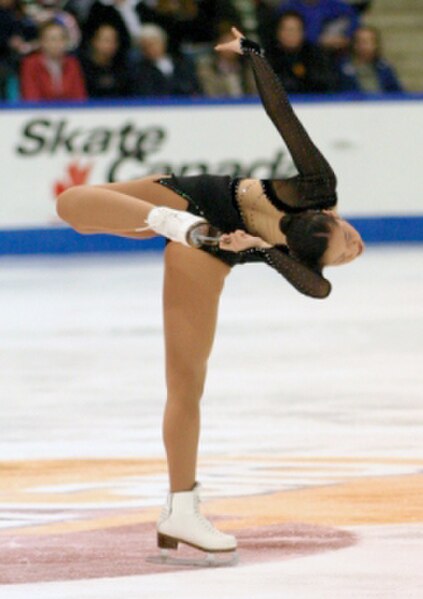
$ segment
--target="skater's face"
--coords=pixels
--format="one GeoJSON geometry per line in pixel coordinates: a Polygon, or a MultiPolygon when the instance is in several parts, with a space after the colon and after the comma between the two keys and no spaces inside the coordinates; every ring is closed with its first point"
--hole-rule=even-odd
{"type": "Polygon", "coordinates": [[[328,247],[323,257],[323,266],[333,266],[345,264],[357,258],[364,250],[364,244],[360,235],[356,229],[350,224],[339,216],[332,214],[336,222],[331,228],[331,233],[328,239],[328,247]]]}

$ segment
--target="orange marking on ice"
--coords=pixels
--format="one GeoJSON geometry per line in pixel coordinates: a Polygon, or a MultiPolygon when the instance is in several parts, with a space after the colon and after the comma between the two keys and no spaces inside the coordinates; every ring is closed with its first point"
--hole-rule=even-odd
{"type": "Polygon", "coordinates": [[[423,474],[362,478],[336,485],[331,485],[230,499],[221,499],[207,503],[204,512],[210,515],[225,514],[225,520],[218,524],[220,528],[229,530],[287,522],[305,522],[313,524],[340,526],[359,525],[411,523],[419,523],[423,521],[423,474]]]}
{"type": "Polygon", "coordinates": [[[328,456],[318,457],[311,456],[307,457],[299,456],[278,456],[262,454],[254,455],[245,455],[241,456],[228,454],[224,456],[208,457],[202,458],[201,463],[205,464],[219,461],[226,462],[231,462],[235,461],[244,462],[258,462],[271,463],[269,462],[307,463],[318,464],[323,463],[346,464],[376,464],[409,465],[419,465],[423,464],[423,459],[407,458],[398,458],[362,457],[340,456],[332,457],[328,456]]]}
{"type": "Polygon", "coordinates": [[[113,491],[113,481],[128,477],[137,477],[154,474],[164,474],[166,470],[166,460],[118,459],[93,459],[81,460],[65,459],[61,460],[10,461],[0,463],[0,504],[15,503],[47,503],[63,504],[87,502],[97,503],[112,500],[116,502],[118,497],[113,491]],[[31,489],[42,487],[50,487],[73,484],[103,484],[107,481],[112,489],[84,489],[72,491],[31,491],[31,489]]]}
{"type": "MultiPolygon", "coordinates": [[[[225,516],[219,523],[219,527],[224,530],[240,530],[260,526],[266,526],[291,522],[306,522],[310,524],[340,526],[409,523],[420,523],[423,519],[423,505],[421,501],[423,494],[423,475],[403,475],[360,479],[337,485],[332,485],[268,494],[211,500],[204,504],[203,513],[212,516],[225,516]]],[[[91,517],[87,519],[5,530],[0,532],[0,536],[14,534],[26,536],[76,532],[116,527],[156,521],[160,510],[151,508],[138,511],[132,514],[118,514],[111,516],[91,517]]]]}
{"type": "MultiPolygon", "coordinates": [[[[423,460],[380,458],[328,458],[259,456],[219,457],[202,459],[201,464],[232,461],[251,462],[262,470],[274,471],[314,472],[332,482],[323,485],[317,481],[315,486],[273,493],[209,500],[204,505],[204,512],[211,515],[226,515],[220,526],[227,530],[302,521],[310,523],[335,525],[380,524],[421,522],[423,518],[423,476],[415,474],[363,477],[359,464],[379,464],[420,466],[423,460]],[[331,476],[327,474],[330,469],[338,470],[341,465],[348,465],[348,471],[359,470],[353,479],[335,473],[331,476]]],[[[98,514],[93,510],[77,519],[0,530],[0,536],[13,534],[25,535],[64,533],[102,529],[153,522],[157,519],[159,508],[132,508],[118,505],[123,501],[140,500],[140,496],[119,495],[118,485],[124,479],[163,474],[166,470],[165,460],[131,458],[127,459],[101,459],[12,461],[0,463],[0,504],[11,506],[16,505],[47,509],[51,506],[67,507],[71,518],[76,514],[72,504],[89,504],[101,510],[109,509],[112,503],[115,514],[98,514]],[[109,488],[78,489],[78,483],[96,485],[107,484],[109,488]],[[75,485],[75,490],[68,490],[62,485],[75,485]],[[43,491],[41,487],[53,487],[43,491]]]]}

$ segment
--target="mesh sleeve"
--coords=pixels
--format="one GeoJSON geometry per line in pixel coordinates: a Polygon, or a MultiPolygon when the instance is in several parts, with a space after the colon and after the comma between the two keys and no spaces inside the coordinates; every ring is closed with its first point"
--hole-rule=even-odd
{"type": "Polygon", "coordinates": [[[312,141],[307,132],[296,115],[280,80],[272,69],[259,45],[243,37],[241,41],[241,48],[243,53],[248,59],[251,65],[259,94],[266,112],[278,131],[288,148],[299,174],[289,179],[272,181],[275,193],[283,201],[294,207],[333,207],[336,203],[336,177],[333,170],[325,158],[312,141]]]}
{"type": "Polygon", "coordinates": [[[240,263],[255,262],[264,262],[273,268],[301,293],[310,297],[321,299],[328,297],[331,291],[331,283],[319,273],[310,269],[289,255],[286,246],[276,246],[271,248],[253,248],[240,252],[240,263]]]}

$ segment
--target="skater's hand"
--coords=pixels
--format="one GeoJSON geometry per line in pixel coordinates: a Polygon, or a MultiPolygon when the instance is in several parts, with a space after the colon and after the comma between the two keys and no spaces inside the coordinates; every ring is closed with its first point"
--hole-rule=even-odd
{"type": "Polygon", "coordinates": [[[219,52],[234,52],[238,54],[242,55],[241,41],[245,36],[234,27],[232,26],[231,31],[234,37],[235,38],[231,41],[216,45],[215,50],[219,52]]]}
{"type": "Polygon", "coordinates": [[[271,247],[271,245],[267,243],[259,237],[252,236],[242,230],[235,230],[237,231],[227,234],[223,234],[220,239],[219,248],[227,251],[238,252],[255,247],[260,248],[271,247]]]}

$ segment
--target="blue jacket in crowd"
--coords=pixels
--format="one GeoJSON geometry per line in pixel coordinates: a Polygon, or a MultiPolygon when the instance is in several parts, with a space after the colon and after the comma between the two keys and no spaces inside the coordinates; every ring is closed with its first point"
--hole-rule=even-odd
{"type": "MultiPolygon", "coordinates": [[[[403,87],[399,81],[393,68],[383,59],[379,59],[374,62],[374,67],[380,87],[380,92],[399,92],[403,91],[403,87]]],[[[341,90],[347,92],[363,91],[360,86],[355,67],[352,61],[347,60],[340,64],[341,82],[341,90]]]]}
{"type": "Polygon", "coordinates": [[[322,32],[327,24],[338,19],[346,19],[348,23],[345,33],[349,38],[359,25],[359,18],[355,10],[350,6],[338,0],[317,0],[313,5],[303,0],[285,0],[279,7],[279,13],[282,14],[288,10],[297,12],[304,18],[305,24],[305,33],[307,41],[317,43],[322,32]]]}

